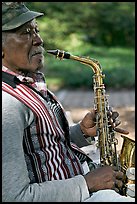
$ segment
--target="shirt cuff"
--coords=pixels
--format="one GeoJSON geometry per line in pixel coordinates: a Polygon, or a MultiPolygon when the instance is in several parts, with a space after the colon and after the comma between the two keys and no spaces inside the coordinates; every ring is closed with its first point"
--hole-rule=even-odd
{"type": "Polygon", "coordinates": [[[81,195],[81,200],[80,201],[82,202],[90,197],[90,196],[87,184],[85,178],[81,175],[79,175],[75,177],[76,181],[78,184],[80,189],[81,195]]]}

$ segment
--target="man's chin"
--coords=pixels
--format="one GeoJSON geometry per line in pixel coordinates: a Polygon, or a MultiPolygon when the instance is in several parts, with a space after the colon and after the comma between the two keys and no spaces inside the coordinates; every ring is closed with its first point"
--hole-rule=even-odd
{"type": "Polygon", "coordinates": [[[35,67],[26,69],[20,69],[18,70],[20,74],[22,74],[26,76],[26,75],[36,73],[38,71],[42,71],[40,72],[44,71],[44,67],[43,66],[39,66],[37,67],[33,68],[35,67]]]}
{"type": "Polygon", "coordinates": [[[42,65],[43,66],[38,66],[36,69],[36,71],[44,71],[44,66],[42,65]]]}

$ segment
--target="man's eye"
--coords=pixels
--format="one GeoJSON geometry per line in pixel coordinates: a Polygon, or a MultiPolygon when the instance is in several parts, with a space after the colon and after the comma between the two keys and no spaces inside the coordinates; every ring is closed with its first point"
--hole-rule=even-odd
{"type": "Polygon", "coordinates": [[[31,30],[29,29],[27,29],[23,32],[26,34],[30,34],[31,32],[31,30]]]}

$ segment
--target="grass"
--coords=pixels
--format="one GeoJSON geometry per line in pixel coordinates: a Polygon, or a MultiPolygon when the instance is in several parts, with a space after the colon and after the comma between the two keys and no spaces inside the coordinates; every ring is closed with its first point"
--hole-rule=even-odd
{"type": "MultiPolygon", "coordinates": [[[[133,89],[135,86],[135,52],[134,48],[111,47],[110,48],[106,47],[96,47],[92,45],[88,45],[80,45],[79,47],[70,49],[65,51],[69,52],[74,55],[88,57],[93,58],[98,60],[101,65],[103,73],[105,74],[104,83],[108,88],[118,89],[122,89],[124,88],[129,89],[133,89]]],[[[53,56],[46,54],[45,73],[48,86],[51,89],[59,89],[64,88],[71,89],[75,88],[76,89],[90,89],[93,85],[93,81],[92,79],[93,75],[93,71],[91,67],[84,65],[79,62],[71,60],[63,60],[57,59],[53,56]]]]}

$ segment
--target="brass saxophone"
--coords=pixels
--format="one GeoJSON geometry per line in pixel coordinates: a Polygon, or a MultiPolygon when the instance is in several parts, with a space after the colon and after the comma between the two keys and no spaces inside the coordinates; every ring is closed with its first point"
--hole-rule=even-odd
{"type": "Polygon", "coordinates": [[[96,111],[97,109],[96,120],[97,131],[98,141],[98,146],[100,154],[100,165],[107,165],[114,166],[119,170],[123,171],[125,179],[124,180],[124,186],[122,190],[121,194],[128,196],[135,197],[135,141],[123,135],[121,135],[123,139],[123,142],[121,150],[119,154],[118,155],[117,147],[118,141],[115,136],[115,130],[110,126],[109,121],[108,114],[107,114],[110,109],[107,98],[105,88],[103,81],[103,80],[105,76],[102,72],[102,69],[100,63],[96,60],[91,58],[85,57],[80,57],[61,50],[47,50],[47,53],[55,55],[57,58],[64,59],[69,59],[78,61],[81,63],[91,67],[94,73],[93,78],[94,99],[94,107],[96,111]]]}

